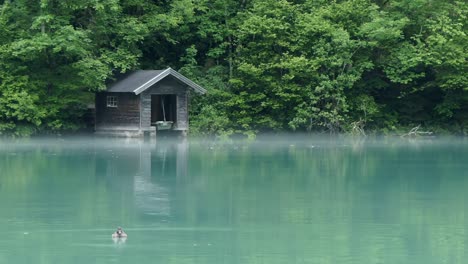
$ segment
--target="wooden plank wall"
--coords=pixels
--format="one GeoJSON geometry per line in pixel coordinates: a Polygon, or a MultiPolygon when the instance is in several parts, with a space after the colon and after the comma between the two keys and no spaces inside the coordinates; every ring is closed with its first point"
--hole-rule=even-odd
{"type": "Polygon", "coordinates": [[[111,93],[104,92],[96,94],[96,128],[103,127],[113,127],[117,126],[122,127],[134,127],[138,128],[140,125],[140,115],[139,96],[132,93],[111,93]],[[107,95],[117,96],[117,107],[107,107],[107,95]]]}

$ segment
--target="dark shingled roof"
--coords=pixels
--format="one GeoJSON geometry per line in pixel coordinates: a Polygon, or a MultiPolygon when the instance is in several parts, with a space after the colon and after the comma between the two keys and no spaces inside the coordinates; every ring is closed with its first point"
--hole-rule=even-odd
{"type": "Polygon", "coordinates": [[[166,77],[170,75],[174,77],[180,81],[193,89],[198,92],[203,94],[207,91],[203,88],[171,68],[164,70],[139,70],[125,75],[114,83],[108,86],[107,91],[110,92],[132,92],[136,94],[139,94],[145,90],[158,82],[166,77]]]}
{"type": "Polygon", "coordinates": [[[115,82],[107,87],[107,91],[112,92],[133,92],[137,88],[144,84],[154,77],[161,73],[164,70],[140,70],[124,75],[115,82]]]}

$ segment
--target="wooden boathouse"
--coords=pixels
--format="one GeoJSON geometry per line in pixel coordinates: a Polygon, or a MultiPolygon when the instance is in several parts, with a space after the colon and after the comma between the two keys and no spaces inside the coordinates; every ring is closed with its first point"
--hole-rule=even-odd
{"type": "Polygon", "coordinates": [[[106,91],[100,92],[96,94],[95,103],[96,117],[95,122],[95,130],[97,134],[131,136],[142,136],[146,134],[155,135],[157,130],[168,130],[179,131],[185,135],[189,128],[188,105],[188,97],[191,90],[201,94],[206,93],[206,90],[173,69],[168,68],[164,70],[140,70],[124,75],[115,82],[107,87],[106,91]]]}

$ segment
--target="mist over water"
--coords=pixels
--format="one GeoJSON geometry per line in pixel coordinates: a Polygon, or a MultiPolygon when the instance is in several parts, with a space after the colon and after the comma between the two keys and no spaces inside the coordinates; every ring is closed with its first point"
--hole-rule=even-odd
{"type": "Polygon", "coordinates": [[[162,140],[147,142],[134,139],[110,138],[73,138],[0,140],[0,263],[343,263],[465,263],[468,241],[467,195],[468,185],[468,142],[464,139],[443,139],[415,140],[390,138],[375,140],[302,136],[263,136],[254,141],[162,140]],[[129,237],[125,243],[114,243],[110,236],[121,225],[129,237]]]}

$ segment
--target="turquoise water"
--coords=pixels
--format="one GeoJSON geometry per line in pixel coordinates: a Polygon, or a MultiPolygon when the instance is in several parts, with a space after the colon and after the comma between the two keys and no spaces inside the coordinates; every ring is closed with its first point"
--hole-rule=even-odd
{"type": "Polygon", "coordinates": [[[466,263],[468,224],[467,206],[468,174],[468,142],[464,140],[408,140],[396,139],[359,141],[355,140],[306,138],[278,138],[249,142],[233,142],[223,143],[197,141],[147,142],[124,139],[70,139],[1,141],[0,149],[0,263],[267,263],[466,263]],[[117,226],[122,226],[129,236],[125,243],[114,243],[110,236],[117,226]]]}

